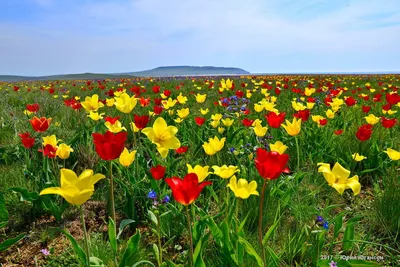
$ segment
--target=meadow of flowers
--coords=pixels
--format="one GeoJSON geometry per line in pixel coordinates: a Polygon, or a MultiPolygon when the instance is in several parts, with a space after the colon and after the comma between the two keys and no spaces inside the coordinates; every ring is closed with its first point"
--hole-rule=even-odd
{"type": "Polygon", "coordinates": [[[400,266],[400,260],[400,130],[400,111],[400,75],[276,75],[267,76],[172,78],[139,78],[93,81],[37,81],[0,84],[0,266],[173,266],[400,266]]]}

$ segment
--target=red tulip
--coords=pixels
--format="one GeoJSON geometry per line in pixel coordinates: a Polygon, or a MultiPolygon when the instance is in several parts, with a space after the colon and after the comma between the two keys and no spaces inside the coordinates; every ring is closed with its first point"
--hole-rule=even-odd
{"type": "Polygon", "coordinates": [[[253,126],[252,125],[254,121],[255,120],[253,120],[246,118],[242,120],[242,124],[247,127],[253,126]]]}
{"type": "Polygon", "coordinates": [[[244,96],[244,92],[240,90],[237,90],[235,94],[238,98],[242,98],[244,96]]]}
{"type": "Polygon", "coordinates": [[[135,125],[138,129],[142,129],[146,127],[150,119],[150,117],[146,115],[140,116],[134,115],[134,123],[135,125]]]}
{"type": "Polygon", "coordinates": [[[328,120],[326,119],[321,119],[323,120],[319,120],[319,125],[321,126],[325,126],[328,122],[328,120]]]}
{"type": "Polygon", "coordinates": [[[195,117],[194,119],[196,124],[199,126],[201,126],[205,123],[206,119],[201,117],[195,117]]]}
{"type": "Polygon", "coordinates": [[[344,132],[343,131],[342,129],[338,130],[335,130],[334,133],[336,135],[340,135],[344,132]]]}
{"type": "Polygon", "coordinates": [[[354,98],[350,96],[351,97],[346,98],[345,102],[347,106],[352,106],[356,104],[357,102],[354,98]]]}
{"type": "Polygon", "coordinates": [[[108,117],[106,117],[103,119],[107,122],[110,122],[110,124],[115,124],[115,122],[119,120],[120,116],[114,117],[106,116],[108,117]]]}
{"type": "Polygon", "coordinates": [[[368,124],[363,124],[365,125],[360,126],[357,132],[356,131],[356,136],[360,141],[364,141],[369,140],[372,134],[372,125],[368,124]]]}
{"type": "Polygon", "coordinates": [[[158,94],[160,90],[160,86],[153,86],[152,90],[154,94],[158,94]]]}
{"type": "Polygon", "coordinates": [[[97,154],[104,160],[113,160],[119,157],[122,152],[124,148],[125,142],[127,138],[127,132],[122,132],[114,134],[109,131],[107,131],[104,135],[99,133],[94,133],[92,134],[95,147],[97,154]]]}
{"type": "Polygon", "coordinates": [[[383,127],[387,128],[391,128],[395,126],[397,122],[396,118],[390,119],[384,118],[386,117],[380,117],[382,118],[381,123],[383,127]]]}
{"type": "Polygon", "coordinates": [[[391,109],[392,107],[393,106],[389,103],[388,103],[382,106],[383,111],[384,110],[387,111],[391,109]]]}
{"type": "Polygon", "coordinates": [[[258,148],[256,152],[255,164],[258,171],[261,177],[265,179],[272,180],[278,178],[282,172],[287,173],[289,172],[287,165],[289,158],[289,154],[284,154],[280,155],[278,152],[272,151],[274,152],[269,152],[263,149],[258,148]]]}
{"type": "Polygon", "coordinates": [[[153,110],[154,114],[158,115],[161,114],[162,110],[163,112],[163,107],[159,106],[154,106],[153,110]]]}
{"type": "Polygon", "coordinates": [[[172,190],[172,194],[175,200],[180,203],[184,205],[188,205],[194,202],[199,196],[204,187],[213,184],[210,182],[206,182],[198,183],[198,176],[194,173],[190,173],[185,176],[183,180],[177,177],[174,177],[165,179],[166,183],[169,185],[172,190]]]}
{"type": "Polygon", "coordinates": [[[297,118],[299,118],[304,122],[308,120],[310,115],[310,111],[307,109],[303,110],[301,110],[294,114],[293,116],[297,118]]]}
{"type": "Polygon", "coordinates": [[[279,128],[282,123],[284,122],[285,118],[285,112],[283,112],[278,115],[274,112],[269,112],[265,117],[267,120],[269,125],[273,128],[279,128]]]}
{"type": "Polygon", "coordinates": [[[399,95],[396,93],[391,93],[393,94],[386,93],[386,100],[389,104],[394,105],[395,105],[400,102],[400,95],[399,95]]]}
{"type": "Polygon", "coordinates": [[[364,106],[363,104],[362,109],[362,110],[364,113],[368,113],[370,111],[371,107],[372,106],[364,106]]]}
{"type": "Polygon", "coordinates": [[[29,149],[34,145],[35,139],[31,137],[29,133],[27,132],[19,134],[22,143],[25,148],[29,149]]]}
{"type": "Polygon", "coordinates": [[[38,151],[43,153],[43,155],[49,158],[54,158],[56,157],[57,147],[53,147],[52,145],[48,144],[43,148],[45,149],[38,149],[38,151]]]}
{"type": "Polygon", "coordinates": [[[180,147],[174,151],[179,154],[183,154],[183,153],[187,152],[188,148],[188,146],[182,146],[180,147]]]}
{"type": "Polygon", "coordinates": [[[48,128],[52,119],[51,118],[47,118],[43,117],[39,118],[35,116],[30,121],[30,122],[33,128],[36,132],[45,132],[48,128]]]}
{"type": "Polygon", "coordinates": [[[169,90],[165,90],[164,89],[163,94],[168,97],[171,95],[171,91],[169,90]]]}
{"type": "Polygon", "coordinates": [[[155,105],[161,105],[162,103],[162,98],[154,98],[153,100],[155,105]]]}
{"type": "Polygon", "coordinates": [[[144,107],[150,104],[150,98],[145,98],[141,97],[140,100],[140,104],[143,108],[144,107]]]}
{"type": "Polygon", "coordinates": [[[38,111],[40,107],[39,104],[35,103],[36,104],[27,104],[26,107],[28,111],[32,112],[36,112],[38,111]]]}
{"type": "Polygon", "coordinates": [[[155,180],[159,180],[163,178],[165,174],[166,169],[167,168],[161,165],[157,165],[156,167],[152,167],[150,170],[150,172],[152,176],[155,180]]]}

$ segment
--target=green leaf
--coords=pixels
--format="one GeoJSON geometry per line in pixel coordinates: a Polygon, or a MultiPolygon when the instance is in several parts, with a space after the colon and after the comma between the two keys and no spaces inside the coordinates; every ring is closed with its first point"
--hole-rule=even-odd
{"type": "Polygon", "coordinates": [[[262,241],[263,246],[265,246],[265,245],[269,239],[270,237],[277,227],[282,217],[282,215],[281,215],[278,220],[275,221],[273,225],[269,228],[262,241]]]}
{"type": "Polygon", "coordinates": [[[128,226],[130,224],[134,223],[135,221],[131,219],[124,219],[120,224],[118,233],[116,238],[117,238],[118,241],[120,237],[120,236],[127,225],[128,226]]]}
{"type": "Polygon", "coordinates": [[[75,253],[78,257],[82,264],[86,266],[88,265],[87,261],[87,257],[86,254],[82,248],[77,242],[73,236],[69,233],[65,231],[62,231],[70,241],[72,245],[73,249],[75,253]]]}
{"type": "Polygon", "coordinates": [[[256,252],[252,246],[248,241],[241,237],[239,237],[239,243],[243,245],[247,253],[255,259],[259,267],[264,265],[262,260],[258,254],[256,252]]]}
{"type": "Polygon", "coordinates": [[[151,221],[156,225],[158,225],[158,221],[157,218],[154,213],[150,210],[148,210],[148,214],[151,221]]]}
{"type": "Polygon", "coordinates": [[[0,251],[3,251],[7,249],[18,242],[25,237],[25,234],[21,234],[13,238],[5,240],[4,242],[0,243],[0,251]]]}
{"type": "Polygon", "coordinates": [[[343,218],[341,214],[338,214],[340,215],[335,218],[334,231],[334,239],[336,239],[337,238],[342,227],[343,222],[343,218]]]}
{"type": "Polygon", "coordinates": [[[112,218],[109,218],[108,230],[108,234],[110,242],[111,247],[113,251],[114,255],[116,255],[117,251],[117,242],[115,230],[115,224],[112,218]]]}
{"type": "Polygon", "coordinates": [[[9,214],[5,206],[5,201],[4,197],[2,193],[0,193],[0,228],[4,227],[7,223],[9,218],[9,214]]]}
{"type": "Polygon", "coordinates": [[[9,188],[9,191],[12,191],[16,193],[19,193],[21,196],[20,200],[23,201],[27,201],[32,202],[39,199],[40,196],[39,195],[37,192],[29,192],[28,189],[21,187],[12,187],[14,188],[9,188]]]}
{"type": "Polygon", "coordinates": [[[353,241],[350,241],[354,239],[354,223],[347,223],[347,225],[344,233],[343,244],[343,249],[344,251],[349,250],[353,247],[352,246],[353,241]]]}
{"type": "Polygon", "coordinates": [[[134,235],[128,240],[126,249],[125,250],[121,259],[120,264],[119,262],[119,267],[123,267],[130,266],[134,264],[135,254],[139,247],[140,236],[140,232],[137,228],[135,235],[134,235]]]}
{"type": "Polygon", "coordinates": [[[202,253],[204,245],[204,244],[208,239],[210,235],[210,233],[207,234],[201,238],[200,239],[198,243],[196,245],[193,256],[194,266],[197,267],[206,267],[206,266],[202,257],[202,253]]]}

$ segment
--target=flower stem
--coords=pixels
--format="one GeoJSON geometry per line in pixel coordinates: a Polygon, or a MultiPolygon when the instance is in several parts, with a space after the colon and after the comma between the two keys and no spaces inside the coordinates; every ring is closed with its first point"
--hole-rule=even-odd
{"type": "Polygon", "coordinates": [[[87,260],[86,265],[89,266],[90,266],[90,251],[89,238],[86,227],[85,222],[83,209],[81,204],[79,207],[80,211],[81,221],[83,229],[84,235],[84,240],[86,252],[87,260]]]}
{"type": "Polygon", "coordinates": [[[266,261],[265,254],[262,241],[263,237],[262,236],[262,216],[263,212],[264,196],[266,185],[266,179],[264,179],[261,195],[260,199],[259,214],[259,222],[258,226],[259,236],[259,242],[262,252],[262,257],[264,265],[266,265],[266,261]]]}
{"type": "Polygon", "coordinates": [[[297,169],[295,170],[299,171],[300,165],[300,152],[298,140],[297,136],[295,136],[296,147],[297,151],[297,169]]]}
{"type": "Polygon", "coordinates": [[[186,213],[188,225],[189,236],[190,244],[190,266],[193,267],[194,263],[193,262],[193,253],[194,255],[193,248],[193,241],[191,227],[191,223],[190,216],[189,212],[188,205],[186,205],[186,213]]]}
{"type": "Polygon", "coordinates": [[[110,198],[112,213],[112,218],[114,222],[114,230],[116,236],[116,226],[117,224],[115,212],[114,194],[114,186],[112,172],[112,161],[110,160],[109,168],[110,184],[110,198]]]}
{"type": "MultiPolygon", "coordinates": [[[[157,235],[158,239],[159,253],[159,265],[160,267],[163,262],[163,254],[162,250],[161,235],[161,228],[160,223],[161,225],[160,216],[160,211],[158,208],[156,215],[157,213],[157,235]]],[[[157,184],[159,196],[161,196],[161,192],[159,183],[158,182],[160,181],[157,181],[157,184]]]]}

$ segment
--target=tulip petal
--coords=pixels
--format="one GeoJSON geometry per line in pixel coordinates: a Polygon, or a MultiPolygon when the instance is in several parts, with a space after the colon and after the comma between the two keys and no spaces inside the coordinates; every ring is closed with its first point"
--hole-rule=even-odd
{"type": "Polygon", "coordinates": [[[350,187],[354,194],[354,195],[358,195],[360,193],[361,189],[361,184],[359,183],[359,179],[357,175],[356,175],[351,178],[348,179],[346,185],[349,189],[350,187]]]}

